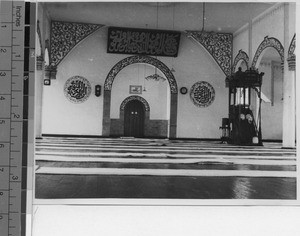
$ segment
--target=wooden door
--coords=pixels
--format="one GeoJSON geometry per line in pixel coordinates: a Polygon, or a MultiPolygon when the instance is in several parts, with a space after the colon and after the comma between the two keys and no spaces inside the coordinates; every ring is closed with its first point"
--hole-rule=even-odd
{"type": "Polygon", "coordinates": [[[136,100],[131,100],[133,101],[128,102],[125,107],[124,128],[124,136],[131,137],[143,137],[144,135],[144,121],[145,117],[144,106],[140,101],[136,100]]]}

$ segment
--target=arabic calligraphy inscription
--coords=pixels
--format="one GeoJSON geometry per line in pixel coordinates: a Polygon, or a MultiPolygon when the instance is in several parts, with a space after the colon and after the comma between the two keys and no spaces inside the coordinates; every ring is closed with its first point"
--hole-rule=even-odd
{"type": "Polygon", "coordinates": [[[64,88],[64,93],[68,100],[74,103],[81,103],[87,100],[91,93],[91,86],[89,81],[83,77],[79,76],[73,76],[66,81],[64,88]]]}
{"type": "Polygon", "coordinates": [[[160,56],[165,56],[176,57],[178,53],[178,50],[180,38],[180,32],[172,31],[153,30],[141,29],[125,28],[113,27],[109,27],[108,32],[108,44],[107,53],[133,54],[153,55],[160,56]]]}

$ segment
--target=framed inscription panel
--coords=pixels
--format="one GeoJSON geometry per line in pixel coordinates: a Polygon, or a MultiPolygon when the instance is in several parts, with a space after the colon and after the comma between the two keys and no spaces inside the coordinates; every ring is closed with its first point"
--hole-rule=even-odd
{"type": "Polygon", "coordinates": [[[180,32],[175,31],[157,30],[148,29],[130,28],[108,27],[108,34],[107,53],[130,54],[151,55],[156,56],[177,57],[180,40],[180,32]]]}

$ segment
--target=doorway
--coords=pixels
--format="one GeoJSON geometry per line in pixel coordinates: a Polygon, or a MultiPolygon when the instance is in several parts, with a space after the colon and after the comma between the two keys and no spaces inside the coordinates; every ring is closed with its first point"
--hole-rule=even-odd
{"type": "Polygon", "coordinates": [[[125,111],[124,124],[124,136],[129,137],[144,137],[144,132],[145,108],[143,104],[143,103],[137,100],[133,100],[129,102],[128,102],[125,107],[125,111]]]}

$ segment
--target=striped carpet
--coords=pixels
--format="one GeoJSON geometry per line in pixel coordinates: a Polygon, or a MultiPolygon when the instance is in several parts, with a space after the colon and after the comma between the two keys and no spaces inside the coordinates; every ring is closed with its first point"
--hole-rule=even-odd
{"type": "Polygon", "coordinates": [[[220,142],[189,141],[156,139],[143,139],[121,138],[117,139],[103,138],[66,138],[48,137],[36,141],[36,174],[60,174],[83,175],[129,175],[134,176],[139,175],[162,176],[234,176],[257,177],[296,177],[296,150],[292,149],[282,149],[280,144],[276,143],[264,143],[264,146],[255,147],[253,146],[236,146],[225,144],[220,144],[220,142]]]}
{"type": "Polygon", "coordinates": [[[156,139],[145,139],[123,138],[116,139],[106,138],[66,138],[48,137],[36,141],[36,148],[35,163],[36,167],[35,190],[35,196],[39,199],[84,199],[91,198],[110,199],[114,198],[119,199],[137,198],[152,199],[296,199],[296,149],[282,149],[279,143],[264,143],[264,146],[255,147],[251,146],[236,146],[209,141],[191,141],[156,139]]]}

